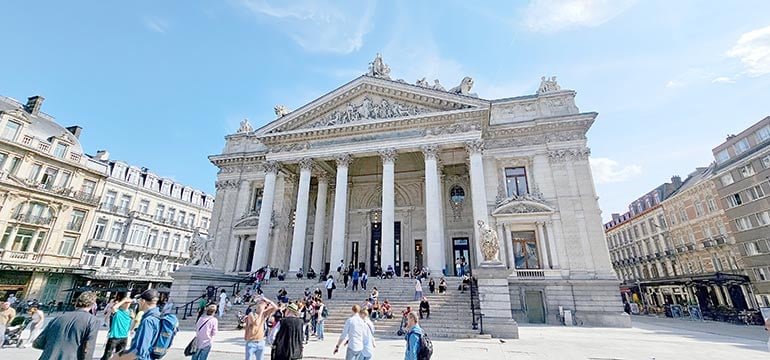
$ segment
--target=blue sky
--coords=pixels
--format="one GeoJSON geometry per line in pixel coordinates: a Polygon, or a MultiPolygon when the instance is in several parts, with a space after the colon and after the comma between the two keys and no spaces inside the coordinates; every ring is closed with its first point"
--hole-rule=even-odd
{"type": "Polygon", "coordinates": [[[282,103],[292,110],[362,74],[378,51],[392,70],[391,76],[413,82],[418,78],[439,79],[448,89],[467,75],[474,77],[474,92],[487,99],[535,93],[541,75],[557,75],[562,87],[577,90],[580,110],[600,112],[589,136],[594,174],[605,220],[614,212],[624,212],[628,203],[678,173],[685,177],[689,172],[712,161],[711,151],[729,133],[736,133],[770,114],[770,1],[656,1],[596,0],[483,2],[483,6],[466,1],[346,1],[137,1],[122,3],[98,1],[19,1],[3,3],[3,46],[0,58],[0,94],[23,101],[35,93],[47,97],[42,109],[66,126],[76,124],[85,128],[80,140],[88,153],[105,148],[115,157],[213,194],[216,169],[206,158],[221,151],[225,135],[234,132],[244,117],[257,127],[274,118],[273,107],[282,103]]]}

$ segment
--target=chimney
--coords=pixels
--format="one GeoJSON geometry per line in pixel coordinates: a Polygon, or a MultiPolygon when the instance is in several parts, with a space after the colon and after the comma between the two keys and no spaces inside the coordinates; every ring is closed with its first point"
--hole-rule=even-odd
{"type": "Polygon", "coordinates": [[[29,97],[26,105],[25,106],[25,110],[29,113],[33,115],[37,115],[40,109],[45,98],[41,96],[37,95],[35,96],[29,97]]]}
{"type": "Polygon", "coordinates": [[[615,221],[619,220],[620,218],[620,214],[616,213],[612,213],[611,216],[612,216],[612,220],[615,221]]]}
{"type": "Polygon", "coordinates": [[[671,177],[671,183],[674,189],[675,189],[681,186],[682,185],[682,181],[680,176],[676,175],[671,177]]]}
{"type": "Polygon", "coordinates": [[[79,135],[81,134],[82,128],[82,127],[76,125],[74,126],[70,126],[65,129],[72,133],[75,137],[79,139],[79,135]]]}
{"type": "Polygon", "coordinates": [[[109,152],[105,150],[98,150],[94,158],[99,161],[108,161],[109,159],[109,152]]]}

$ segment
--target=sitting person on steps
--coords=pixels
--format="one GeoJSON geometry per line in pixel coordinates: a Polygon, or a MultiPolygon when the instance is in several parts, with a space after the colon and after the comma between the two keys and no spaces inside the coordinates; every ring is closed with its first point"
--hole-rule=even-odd
{"type": "Polygon", "coordinates": [[[391,306],[388,300],[386,299],[383,303],[381,307],[381,312],[384,317],[389,319],[393,318],[393,316],[391,306]]]}
{"type": "Polygon", "coordinates": [[[423,297],[420,303],[419,311],[420,317],[420,319],[423,319],[424,314],[429,320],[430,316],[430,305],[426,297],[423,297]]]}
{"type": "Polygon", "coordinates": [[[441,294],[446,293],[447,289],[447,285],[446,281],[443,277],[441,278],[440,278],[438,290],[440,295],[441,294]]]}

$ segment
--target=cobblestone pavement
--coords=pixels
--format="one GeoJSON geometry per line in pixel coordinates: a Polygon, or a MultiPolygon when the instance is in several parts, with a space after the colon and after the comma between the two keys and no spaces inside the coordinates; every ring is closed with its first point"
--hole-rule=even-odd
{"type": "MultiPolygon", "coordinates": [[[[759,326],[745,326],[708,322],[690,322],[686,320],[634,316],[632,320],[635,327],[628,329],[589,328],[540,326],[520,326],[520,340],[479,339],[448,341],[434,340],[434,359],[461,359],[465,360],[486,359],[639,359],[680,359],[685,356],[691,359],[770,359],[767,347],[767,333],[759,326]]],[[[210,359],[215,360],[243,359],[242,331],[222,331],[216,336],[210,359]]],[[[305,359],[343,359],[344,351],[336,355],[332,355],[337,334],[328,334],[325,342],[312,340],[305,350],[305,359]]],[[[403,359],[404,341],[400,339],[378,339],[374,359],[403,359]]],[[[0,350],[0,359],[27,360],[37,359],[41,351],[29,348],[9,348],[0,350]]],[[[193,336],[192,331],[182,331],[176,338],[173,351],[164,359],[173,360],[187,359],[182,355],[182,349],[193,336]]],[[[107,331],[101,331],[96,350],[102,350],[107,331]]]]}

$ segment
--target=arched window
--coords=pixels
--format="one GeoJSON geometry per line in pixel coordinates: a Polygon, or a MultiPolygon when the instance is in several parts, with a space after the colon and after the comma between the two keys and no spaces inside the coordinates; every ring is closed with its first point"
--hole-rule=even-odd
{"type": "Polygon", "coordinates": [[[454,204],[460,204],[464,202],[465,197],[465,193],[464,189],[460,186],[459,185],[455,185],[450,188],[450,201],[454,204]]]}

